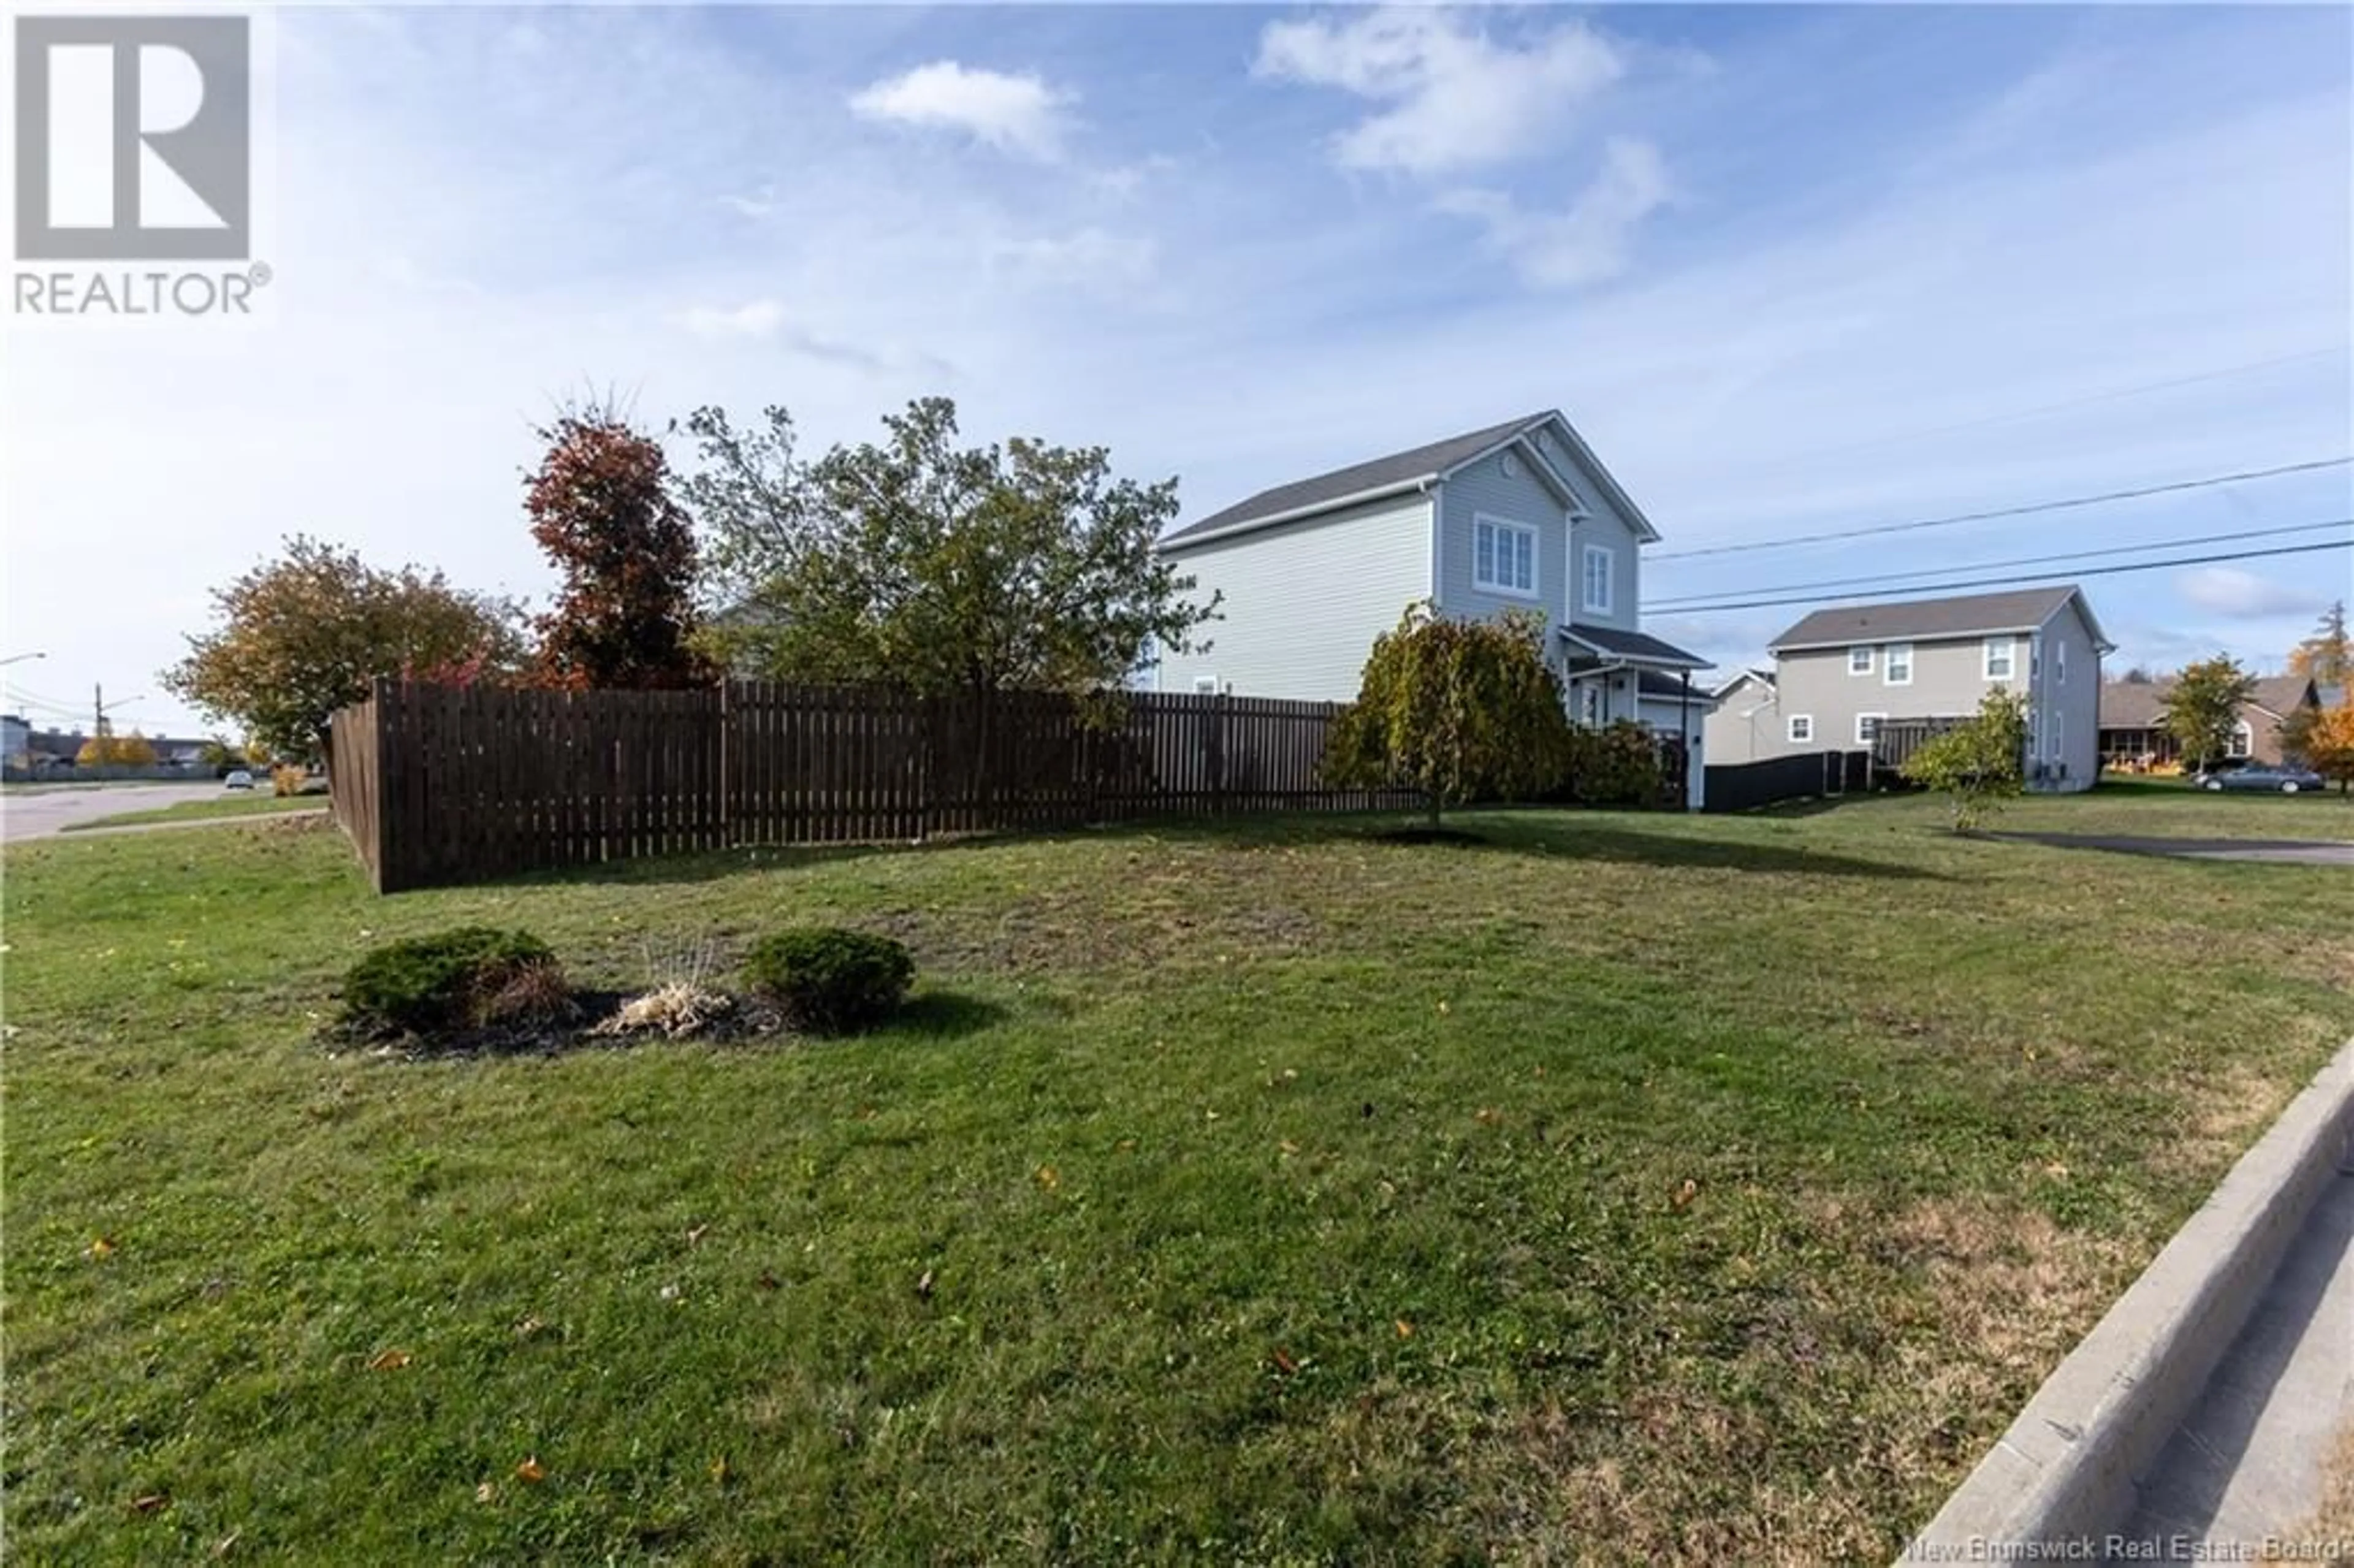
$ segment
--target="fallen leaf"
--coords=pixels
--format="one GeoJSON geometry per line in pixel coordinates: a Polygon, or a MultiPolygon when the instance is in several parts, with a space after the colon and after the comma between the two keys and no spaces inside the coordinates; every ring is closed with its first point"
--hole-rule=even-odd
{"type": "Polygon", "coordinates": [[[1137,1139],[1130,1138],[1121,1139],[1116,1147],[1120,1151],[1133,1151],[1137,1146],[1137,1139]]]}
{"type": "Polygon", "coordinates": [[[514,1472],[516,1478],[526,1482],[538,1483],[545,1479],[546,1473],[545,1467],[534,1456],[527,1457],[516,1467],[514,1472]]]}
{"type": "Polygon", "coordinates": [[[916,1285],[916,1292],[920,1300],[929,1301],[933,1296],[935,1277],[934,1272],[928,1268],[921,1275],[916,1285]]]}
{"type": "Polygon", "coordinates": [[[689,1229],[685,1234],[686,1243],[690,1247],[697,1245],[709,1228],[708,1223],[698,1224],[689,1229]]]}
{"type": "Polygon", "coordinates": [[[1279,1143],[1278,1148],[1280,1152],[1287,1157],[1296,1155],[1299,1152],[1299,1146],[1292,1140],[1285,1139],[1279,1143]]]}
{"type": "Polygon", "coordinates": [[[732,1475],[726,1457],[723,1455],[714,1460],[709,1468],[709,1473],[716,1483],[724,1486],[727,1484],[732,1475]]]}
{"type": "Polygon", "coordinates": [[[412,1359],[410,1352],[398,1348],[388,1348],[376,1354],[366,1364],[369,1371],[384,1372],[402,1369],[409,1365],[412,1359]]]}
{"type": "Polygon", "coordinates": [[[1055,1168],[1051,1165],[1042,1165],[1035,1173],[1035,1178],[1042,1189],[1052,1192],[1059,1188],[1059,1174],[1055,1168]]]}
{"type": "Polygon", "coordinates": [[[514,1324],[514,1332],[518,1338],[527,1340],[541,1332],[546,1325],[535,1316],[526,1316],[514,1324]]]}
{"type": "Polygon", "coordinates": [[[1299,1370],[1298,1364],[1282,1349],[1278,1348],[1273,1352],[1273,1361],[1276,1366],[1287,1375],[1295,1374],[1299,1370]]]}
{"type": "Polygon", "coordinates": [[[166,1494],[154,1493],[143,1495],[133,1499],[130,1505],[133,1511],[144,1514],[157,1512],[168,1507],[171,1500],[166,1494]]]}
{"type": "Polygon", "coordinates": [[[239,1530],[231,1532],[215,1544],[211,1550],[211,1555],[217,1559],[225,1558],[241,1538],[242,1531],[239,1530]]]}
{"type": "Polygon", "coordinates": [[[2046,1164],[2043,1169],[2047,1174],[2057,1180],[2066,1181],[2070,1173],[2069,1167],[2063,1162],[2053,1160],[2046,1164]]]}
{"type": "Polygon", "coordinates": [[[780,1288],[779,1282],[771,1271],[763,1271],[756,1282],[758,1287],[765,1291],[773,1291],[780,1288]]]}
{"type": "Polygon", "coordinates": [[[1500,1122],[1502,1118],[1502,1112],[1492,1107],[1483,1107],[1475,1113],[1475,1120],[1482,1124],[1491,1125],[1500,1122]]]}
{"type": "Polygon", "coordinates": [[[1696,1199],[1699,1190],[1697,1181],[1688,1178],[1681,1182],[1672,1200],[1672,1206],[1679,1211],[1685,1209],[1696,1199]]]}
{"type": "Polygon", "coordinates": [[[102,1235],[94,1239],[85,1250],[85,1255],[96,1259],[104,1258],[117,1250],[118,1244],[111,1239],[102,1235]]]}
{"type": "Polygon", "coordinates": [[[496,1494],[494,1486],[491,1482],[485,1481],[477,1486],[475,1492],[475,1498],[478,1503],[487,1504],[494,1500],[496,1494]]]}
{"type": "Polygon", "coordinates": [[[1437,1011],[1441,1015],[1447,1015],[1449,1012],[1449,1003],[1443,999],[1437,1002],[1437,1011]]]}
{"type": "Polygon", "coordinates": [[[1394,1324],[1397,1337],[1402,1340],[1411,1338],[1415,1331],[1414,1325],[1408,1320],[1400,1318],[1394,1324]]]}
{"type": "Polygon", "coordinates": [[[658,1290],[659,1298],[664,1301],[676,1302],[682,1299],[684,1294],[682,1288],[677,1284],[665,1284],[658,1290]]]}

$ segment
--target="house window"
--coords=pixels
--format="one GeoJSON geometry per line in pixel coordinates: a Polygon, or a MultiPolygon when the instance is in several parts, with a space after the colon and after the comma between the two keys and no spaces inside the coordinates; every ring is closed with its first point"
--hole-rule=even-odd
{"type": "Polygon", "coordinates": [[[1813,739],[1813,722],[1810,715],[1791,715],[1787,721],[1787,738],[1791,744],[1810,744],[1813,739]]]}
{"type": "Polygon", "coordinates": [[[2245,720],[2235,723],[2228,747],[2228,755],[2234,758],[2247,758],[2253,755],[2253,729],[2245,720]]]}
{"type": "Polygon", "coordinates": [[[1874,650],[1870,646],[1850,647],[1848,652],[1848,670],[1850,675],[1871,675],[1874,667],[1874,650]]]}
{"type": "Polygon", "coordinates": [[[1858,714],[1855,718],[1854,734],[1855,744],[1862,747],[1869,747],[1874,745],[1882,723],[1887,715],[1883,714],[1858,714]]]}
{"type": "Polygon", "coordinates": [[[1894,643],[1886,646],[1883,656],[1883,676],[1885,683],[1892,686],[1910,685],[1913,678],[1913,646],[1908,643],[1894,643]]]}
{"type": "Polygon", "coordinates": [[[1988,681],[2010,681],[2015,675],[2015,644],[2012,638],[2006,636],[1985,639],[1983,652],[1984,678],[1988,681]]]}
{"type": "Polygon", "coordinates": [[[2064,684],[2067,677],[2067,670],[2065,653],[2066,643],[2063,640],[2053,644],[2054,662],[2054,678],[2056,683],[2064,684]]]}
{"type": "Polygon", "coordinates": [[[1612,612],[1614,554],[1606,546],[1587,545],[1583,551],[1583,607],[1588,610],[1605,614],[1612,612]]]}
{"type": "Polygon", "coordinates": [[[1522,597],[1535,598],[1536,533],[1532,527],[1484,516],[1475,517],[1475,555],[1474,587],[1482,590],[1522,597]]]}

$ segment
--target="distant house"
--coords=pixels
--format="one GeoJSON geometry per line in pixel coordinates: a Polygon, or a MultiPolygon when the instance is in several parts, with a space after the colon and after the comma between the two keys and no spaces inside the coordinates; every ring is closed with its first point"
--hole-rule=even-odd
{"type": "Polygon", "coordinates": [[[1711,707],[1705,726],[1705,748],[1708,760],[1718,765],[1747,763],[1784,755],[1776,702],[1776,675],[1771,668],[1748,667],[1718,683],[1710,691],[1711,707]]]}
{"type": "Polygon", "coordinates": [[[1639,616],[1640,551],[1660,535],[1564,418],[1551,409],[1269,489],[1182,526],[1158,541],[1156,552],[1197,579],[1199,594],[1222,593],[1221,619],[1204,628],[1208,652],[1161,657],[1153,674],[1157,690],[1331,701],[1353,699],[1373,642],[1414,602],[1428,600],[1439,615],[1472,620],[1527,609],[1546,625],[1546,656],[1563,680],[1571,720],[1587,726],[1630,719],[1665,734],[1687,733],[1691,799],[1697,801],[1706,694],[1688,681],[1707,661],[1643,631],[1639,616]]]}
{"type": "Polygon", "coordinates": [[[1766,757],[1829,750],[1874,749],[1881,724],[1894,720],[1958,721],[1974,715],[1986,693],[1999,688],[2017,692],[2029,705],[2030,738],[2025,766],[2030,789],[2058,791],[2088,789],[2098,778],[2100,658],[2113,650],[2079,588],[2061,587],[1827,609],[1809,614],[1773,641],[1772,725],[1751,725],[1766,757]]]}
{"type": "Polygon", "coordinates": [[[20,715],[0,715],[0,764],[12,768],[23,769],[28,766],[29,722],[20,715]]]}
{"type": "MultiPolygon", "coordinates": [[[[2170,680],[2105,683],[2100,694],[2100,749],[2104,767],[2130,772],[2174,766],[2181,761],[2179,743],[2164,726],[2164,705],[2174,686],[2170,680]]],[[[2300,708],[2317,709],[2327,705],[2324,691],[2306,676],[2283,675],[2259,678],[2237,721],[2228,749],[2229,758],[2273,765],[2285,760],[2279,735],[2281,724],[2300,708]]]]}

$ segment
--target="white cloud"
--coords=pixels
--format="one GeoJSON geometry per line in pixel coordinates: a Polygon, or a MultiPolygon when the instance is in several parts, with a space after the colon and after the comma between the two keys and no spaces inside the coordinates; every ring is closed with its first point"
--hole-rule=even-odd
{"type": "Polygon", "coordinates": [[[690,334],[707,338],[764,338],[773,335],[785,320],[783,309],[775,300],[760,299],[730,308],[696,305],[679,313],[677,320],[690,334]]]}
{"type": "Polygon", "coordinates": [[[1490,248],[1511,260],[1529,284],[1550,288],[1572,288],[1606,280],[1626,270],[1629,238],[1640,221],[1675,198],[1663,155],[1651,143],[1630,138],[1612,138],[1606,144],[1602,170],[1564,212],[1527,213],[1506,193],[1471,189],[1448,193],[1437,203],[1441,209],[1483,221],[1490,248]]]}
{"type": "Polygon", "coordinates": [[[2327,596],[2275,582],[2242,569],[2226,566],[2207,566],[2179,573],[2175,587],[2185,600],[2211,613],[2230,618],[2256,619],[2292,614],[2317,613],[2327,605],[2327,596]]]}
{"type": "Polygon", "coordinates": [[[1617,80],[1626,69],[1620,49],[1583,23],[1570,23],[1521,48],[1497,43],[1466,14],[1439,10],[1383,9],[1343,22],[1324,20],[1271,23],[1263,32],[1254,70],[1260,76],[1333,87],[1387,106],[1339,137],[1333,150],[1337,161],[1348,167],[1427,175],[1502,162],[1535,150],[1567,112],[1617,80]]]}
{"type": "Polygon", "coordinates": [[[1116,234],[1090,226],[1066,236],[1037,237],[996,242],[988,251],[991,261],[1032,282],[1069,283],[1108,288],[1142,283],[1151,276],[1157,250],[1148,238],[1116,234]]]}
{"type": "Polygon", "coordinates": [[[863,117],[926,128],[957,130],[1001,152],[1048,163],[1060,159],[1070,127],[1066,112],[1069,98],[1034,74],[1008,74],[943,59],[872,84],[850,99],[852,110],[863,117]]]}

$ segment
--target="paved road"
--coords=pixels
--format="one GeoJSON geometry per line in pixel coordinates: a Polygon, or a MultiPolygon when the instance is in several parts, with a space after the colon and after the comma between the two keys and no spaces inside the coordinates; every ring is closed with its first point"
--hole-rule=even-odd
{"type": "MultiPolygon", "coordinates": [[[[2354,1172],[2341,1172],[2316,1204],[2245,1328],[2148,1477],[2137,1478],[2138,1503],[2111,1563],[2253,1563],[2267,1539],[2296,1546],[2300,1528],[2317,1514],[2324,1493],[2323,1463],[2338,1434],[2354,1415],[2354,1172]]],[[[2335,1555],[2322,1557],[2315,1542],[2312,1561],[2344,1561],[2354,1542],[2335,1542],[2335,1555]]]]}
{"type": "Polygon", "coordinates": [[[2091,835],[2046,832],[1999,832],[1990,836],[2065,848],[2082,848],[2178,858],[2282,863],[2354,867],[2354,842],[2335,841],[2206,839],[2091,835]]]}
{"type": "Polygon", "coordinates": [[[189,801],[221,798],[225,790],[217,781],[182,783],[93,785],[27,793],[0,793],[0,839],[11,843],[54,835],[70,823],[189,801]]]}

